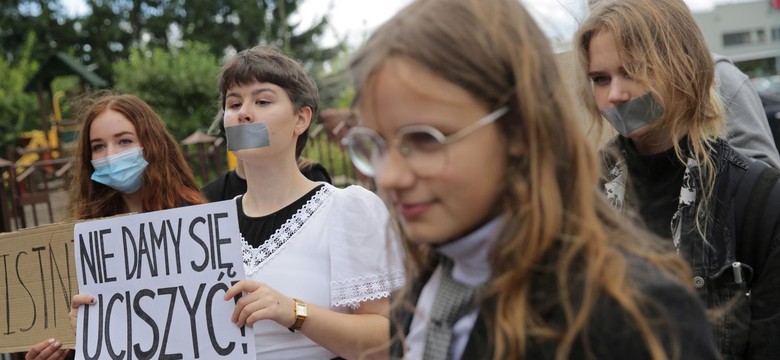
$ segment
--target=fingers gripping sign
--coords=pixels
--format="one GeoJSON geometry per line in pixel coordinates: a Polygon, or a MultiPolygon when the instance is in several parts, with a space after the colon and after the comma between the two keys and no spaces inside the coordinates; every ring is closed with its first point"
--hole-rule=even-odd
{"type": "Polygon", "coordinates": [[[71,326],[75,334],[77,328],[78,320],[78,315],[79,309],[81,305],[88,305],[95,304],[96,301],[94,297],[84,294],[78,294],[73,296],[71,304],[71,309],[68,314],[70,321],[71,326]]]}
{"type": "Polygon", "coordinates": [[[35,345],[29,350],[25,356],[25,360],[60,360],[65,358],[70,350],[61,348],[61,342],[53,338],[51,339],[45,340],[35,345]]]}
{"type": "Polygon", "coordinates": [[[242,360],[255,359],[254,336],[253,330],[235,326],[229,321],[235,306],[222,300],[223,295],[236,282],[244,277],[243,272],[235,271],[242,260],[235,202],[229,201],[81,222],[74,227],[75,255],[79,290],[83,295],[74,296],[70,317],[71,323],[77,326],[76,347],[77,359],[94,360],[108,358],[180,358],[203,359],[220,358],[242,360]]]}
{"type": "Polygon", "coordinates": [[[226,293],[224,297],[226,301],[237,297],[236,304],[231,320],[238,326],[251,325],[260,320],[271,320],[286,328],[290,328],[295,322],[295,314],[293,310],[295,302],[292,298],[285,296],[274,289],[263,283],[250,280],[241,280],[233,285],[226,293]]]}

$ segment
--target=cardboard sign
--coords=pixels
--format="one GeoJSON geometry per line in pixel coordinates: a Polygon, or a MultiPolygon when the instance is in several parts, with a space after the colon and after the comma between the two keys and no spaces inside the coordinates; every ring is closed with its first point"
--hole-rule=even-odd
{"type": "Polygon", "coordinates": [[[121,217],[79,223],[74,227],[73,243],[79,292],[92,295],[97,301],[80,309],[76,343],[76,359],[147,359],[151,358],[190,359],[255,359],[254,338],[251,327],[239,328],[230,321],[236,303],[222,298],[231,285],[244,277],[240,239],[235,201],[229,200],[221,202],[121,217]]]}
{"type": "Polygon", "coordinates": [[[77,294],[76,272],[74,263],[73,234],[74,223],[64,223],[44,226],[7,233],[0,233],[0,353],[22,351],[28,351],[32,345],[50,338],[57,338],[67,347],[74,347],[74,335],[68,317],[72,295],[77,294]]]}

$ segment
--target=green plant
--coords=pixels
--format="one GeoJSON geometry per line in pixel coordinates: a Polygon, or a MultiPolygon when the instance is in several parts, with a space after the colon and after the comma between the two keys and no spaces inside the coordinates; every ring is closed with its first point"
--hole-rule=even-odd
{"type": "Polygon", "coordinates": [[[19,58],[12,62],[0,57],[0,83],[0,157],[6,157],[5,150],[9,147],[17,146],[17,136],[22,132],[35,129],[41,126],[38,103],[34,94],[25,92],[24,88],[29,80],[38,70],[39,64],[32,59],[32,52],[37,36],[33,33],[28,33],[24,47],[19,58]]]}
{"type": "Polygon", "coordinates": [[[315,161],[323,165],[327,170],[336,185],[343,185],[355,183],[355,175],[350,161],[344,149],[340,146],[328,140],[324,132],[320,132],[317,136],[309,139],[307,146],[303,154],[305,158],[315,161]]]}
{"type": "Polygon", "coordinates": [[[218,109],[218,103],[215,79],[219,70],[219,60],[209,52],[209,46],[205,44],[186,42],[182,48],[170,50],[162,48],[136,48],[132,50],[129,59],[118,62],[114,67],[117,90],[134,94],[147,101],[161,116],[174,136],[181,140],[198,129],[207,129],[218,109]]]}

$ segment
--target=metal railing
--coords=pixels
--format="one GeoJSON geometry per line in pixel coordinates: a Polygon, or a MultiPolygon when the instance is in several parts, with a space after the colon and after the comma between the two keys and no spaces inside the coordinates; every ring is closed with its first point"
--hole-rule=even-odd
{"type": "MultiPolygon", "coordinates": [[[[26,166],[19,165],[9,162],[0,164],[0,232],[6,232],[59,221],[65,217],[67,205],[66,190],[70,180],[70,171],[73,165],[73,157],[65,157],[57,159],[37,161],[26,166]]],[[[357,184],[373,190],[373,181],[362,176],[354,169],[343,147],[327,135],[322,128],[314,127],[310,133],[310,138],[303,156],[323,165],[330,174],[335,186],[342,187],[357,184]]],[[[211,143],[202,143],[182,146],[183,153],[192,170],[194,175],[202,186],[227,171],[226,148],[224,141],[218,139],[211,143]]]]}
{"type": "Polygon", "coordinates": [[[73,163],[73,158],[66,157],[57,159],[37,161],[28,165],[24,166],[13,163],[0,166],[0,231],[11,231],[55,222],[59,219],[55,215],[52,199],[53,192],[67,188],[69,180],[69,171],[73,163]],[[43,214],[38,214],[43,207],[43,214]]]}

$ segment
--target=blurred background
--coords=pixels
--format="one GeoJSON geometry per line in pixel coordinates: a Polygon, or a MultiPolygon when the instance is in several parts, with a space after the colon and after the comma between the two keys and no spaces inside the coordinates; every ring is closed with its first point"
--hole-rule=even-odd
{"type": "MultiPolygon", "coordinates": [[[[150,103],[165,120],[169,129],[179,141],[201,186],[226,171],[230,165],[223,141],[208,130],[218,110],[217,73],[223,57],[257,44],[275,45],[301,62],[319,84],[322,111],[310,134],[310,144],[304,156],[325,165],[338,187],[361,182],[343,152],[339,139],[354,122],[347,109],[353,96],[347,69],[350,54],[363,42],[373,29],[407,4],[409,0],[366,1],[348,0],[6,0],[0,2],[0,232],[61,221],[65,215],[67,185],[77,125],[74,115],[74,100],[86,92],[103,89],[136,94],[150,103]]],[[[769,123],[780,122],[780,0],[687,0],[712,50],[730,58],[750,77],[763,99],[769,123]]],[[[587,0],[523,0],[548,36],[565,74],[571,74],[570,38],[587,11],[587,0]]]]}

